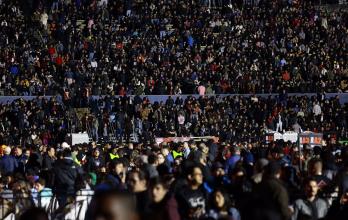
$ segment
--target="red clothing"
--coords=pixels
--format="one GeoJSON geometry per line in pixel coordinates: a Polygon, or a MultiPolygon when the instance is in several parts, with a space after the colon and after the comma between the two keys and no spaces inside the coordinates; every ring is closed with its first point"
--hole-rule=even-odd
{"type": "Polygon", "coordinates": [[[284,71],[282,75],[283,80],[286,81],[290,80],[290,73],[288,71],[284,71]]]}
{"type": "Polygon", "coordinates": [[[119,92],[120,97],[121,96],[125,96],[126,94],[126,90],[123,88],[121,88],[119,92]]]}
{"type": "Polygon", "coordinates": [[[162,201],[158,203],[154,203],[150,205],[150,207],[152,211],[150,214],[150,218],[148,219],[157,220],[164,220],[162,219],[171,220],[181,220],[180,215],[178,211],[178,205],[176,199],[168,193],[167,194],[162,201]]]}
{"type": "Polygon", "coordinates": [[[155,82],[153,79],[152,80],[148,80],[147,85],[148,87],[153,88],[154,88],[155,82]]]}
{"type": "Polygon", "coordinates": [[[56,49],[54,47],[50,47],[48,50],[48,52],[51,56],[55,54],[56,53],[56,49]]]}
{"type": "Polygon", "coordinates": [[[116,46],[117,49],[123,49],[123,43],[117,43],[116,46]]]}
{"type": "Polygon", "coordinates": [[[60,56],[59,55],[56,59],[56,64],[58,65],[62,65],[63,63],[63,58],[60,56]]]}

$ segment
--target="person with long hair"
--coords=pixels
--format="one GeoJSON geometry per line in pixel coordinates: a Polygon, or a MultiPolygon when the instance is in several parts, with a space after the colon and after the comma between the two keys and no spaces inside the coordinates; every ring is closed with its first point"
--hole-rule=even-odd
{"type": "Polygon", "coordinates": [[[169,190],[170,187],[168,181],[162,178],[159,177],[153,178],[150,183],[150,188],[151,192],[152,202],[150,206],[150,210],[151,210],[149,219],[158,220],[166,219],[167,220],[180,220],[180,216],[178,210],[178,206],[177,202],[175,198],[169,190]]]}
{"type": "Polygon", "coordinates": [[[234,208],[231,200],[228,194],[221,189],[217,189],[211,194],[210,201],[210,208],[207,213],[207,219],[211,219],[218,220],[222,219],[235,220],[240,220],[241,218],[239,211],[235,208],[234,208]]]}

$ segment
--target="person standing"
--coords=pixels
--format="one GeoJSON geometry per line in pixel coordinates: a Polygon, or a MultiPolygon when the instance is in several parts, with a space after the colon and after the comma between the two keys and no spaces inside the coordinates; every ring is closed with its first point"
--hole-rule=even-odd
{"type": "Polygon", "coordinates": [[[57,197],[58,202],[60,207],[64,207],[67,203],[68,197],[76,195],[75,194],[75,184],[76,180],[78,177],[78,171],[76,166],[75,165],[71,155],[71,150],[68,148],[63,150],[63,158],[59,159],[56,163],[53,170],[54,176],[54,191],[57,197]]]}
{"type": "Polygon", "coordinates": [[[273,161],[268,164],[265,169],[261,183],[256,187],[255,193],[262,202],[272,207],[272,211],[276,212],[280,215],[282,220],[287,220],[291,218],[291,210],[289,207],[289,196],[287,191],[280,179],[281,173],[281,165],[277,162],[273,161]]]}
{"type": "Polygon", "coordinates": [[[188,184],[184,186],[182,190],[180,190],[177,196],[177,200],[179,205],[179,211],[183,220],[190,220],[199,219],[204,216],[206,212],[207,202],[207,193],[203,186],[203,173],[201,167],[198,165],[194,165],[190,167],[189,166],[188,171],[187,176],[186,176],[188,184]]]}
{"type": "Polygon", "coordinates": [[[11,148],[8,146],[7,146],[4,151],[4,155],[0,160],[0,168],[1,174],[6,175],[13,174],[16,169],[17,169],[18,165],[17,160],[11,155],[11,148]]]}
{"type": "Polygon", "coordinates": [[[323,219],[327,215],[329,208],[329,202],[317,196],[319,188],[317,183],[315,179],[313,178],[308,178],[304,183],[305,197],[297,200],[295,201],[293,209],[294,209],[294,212],[291,219],[293,220],[297,220],[314,219],[312,220],[323,219]]]}
{"type": "Polygon", "coordinates": [[[180,216],[178,210],[178,206],[177,202],[175,198],[169,191],[169,184],[165,180],[158,177],[152,179],[150,186],[152,198],[152,202],[150,206],[150,219],[157,220],[167,219],[168,220],[180,220],[180,216]]]}

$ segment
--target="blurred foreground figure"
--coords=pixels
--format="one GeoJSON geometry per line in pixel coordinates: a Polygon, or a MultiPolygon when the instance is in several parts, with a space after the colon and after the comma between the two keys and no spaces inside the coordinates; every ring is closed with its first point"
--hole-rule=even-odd
{"type": "Polygon", "coordinates": [[[19,220],[47,220],[49,219],[47,214],[45,210],[41,208],[39,208],[33,207],[35,208],[31,208],[26,211],[20,216],[19,220]]]}
{"type": "Polygon", "coordinates": [[[86,214],[85,220],[139,220],[138,216],[136,212],[136,205],[135,198],[131,194],[121,191],[116,191],[112,190],[112,191],[106,190],[108,191],[97,192],[86,214]]]}

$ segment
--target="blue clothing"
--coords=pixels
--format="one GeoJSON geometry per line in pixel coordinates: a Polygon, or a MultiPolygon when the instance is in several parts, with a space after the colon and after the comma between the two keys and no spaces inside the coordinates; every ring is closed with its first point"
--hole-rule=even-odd
{"type": "Polygon", "coordinates": [[[19,70],[18,66],[11,66],[10,71],[13,75],[17,75],[19,72],[19,70]]]}
{"type": "Polygon", "coordinates": [[[1,158],[0,163],[0,169],[3,174],[8,175],[6,174],[11,174],[17,169],[18,165],[17,161],[13,156],[9,155],[5,155],[1,158]]]}
{"type": "Polygon", "coordinates": [[[172,155],[170,154],[169,153],[166,157],[166,159],[170,164],[174,163],[174,159],[172,155]]]}
{"type": "Polygon", "coordinates": [[[254,164],[255,160],[254,162],[254,155],[250,152],[246,152],[245,157],[244,155],[244,159],[247,164],[252,164],[250,163],[254,164]]]}
{"type": "Polygon", "coordinates": [[[230,157],[226,162],[225,168],[225,172],[227,173],[233,169],[238,161],[242,158],[241,157],[240,155],[234,155],[230,157]]]}
{"type": "Polygon", "coordinates": [[[38,206],[42,207],[43,206],[45,207],[49,205],[50,201],[53,196],[52,189],[48,188],[43,188],[42,191],[38,192],[36,189],[32,189],[31,194],[32,192],[32,197],[35,205],[38,206]]]}
{"type": "Polygon", "coordinates": [[[190,148],[184,148],[183,152],[184,154],[184,158],[187,159],[191,151],[190,148]]]}
{"type": "MultiPolygon", "coordinates": [[[[208,218],[213,219],[225,219],[226,217],[227,216],[223,216],[219,213],[220,212],[214,209],[212,209],[208,211],[207,216],[208,218]]],[[[234,220],[241,220],[241,217],[239,212],[236,208],[230,207],[232,208],[229,208],[228,212],[228,216],[232,218],[234,220]]]]}
{"type": "Polygon", "coordinates": [[[194,39],[191,35],[190,37],[189,35],[188,40],[187,42],[190,47],[193,47],[194,45],[194,39]]]}
{"type": "Polygon", "coordinates": [[[107,183],[109,183],[110,184],[112,188],[121,189],[123,189],[123,185],[121,181],[120,177],[116,176],[112,174],[108,174],[106,178],[107,179],[107,183]]]}

